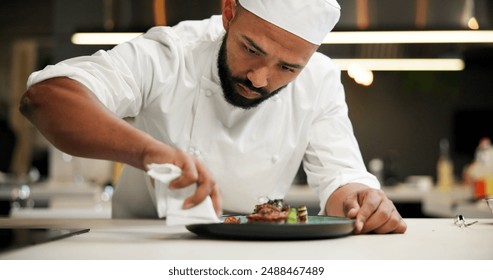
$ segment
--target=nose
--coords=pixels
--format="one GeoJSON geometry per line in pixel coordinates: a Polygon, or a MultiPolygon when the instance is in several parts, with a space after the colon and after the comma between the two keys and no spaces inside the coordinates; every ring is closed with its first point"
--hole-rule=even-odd
{"type": "Polygon", "coordinates": [[[263,66],[265,67],[260,67],[252,70],[247,73],[247,77],[255,88],[262,88],[267,86],[268,84],[268,75],[269,71],[267,67],[263,66]]]}

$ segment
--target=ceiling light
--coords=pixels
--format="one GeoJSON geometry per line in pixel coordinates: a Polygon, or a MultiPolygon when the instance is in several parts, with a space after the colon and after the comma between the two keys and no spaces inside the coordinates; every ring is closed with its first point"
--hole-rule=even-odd
{"type": "Polygon", "coordinates": [[[479,28],[479,24],[476,18],[474,17],[472,17],[469,19],[467,24],[470,29],[474,30],[478,30],[479,28]]]}
{"type": "Polygon", "coordinates": [[[342,32],[334,31],[329,33],[324,40],[324,44],[386,44],[409,43],[493,43],[493,31],[473,30],[453,31],[448,31],[354,31],[342,32]]]}
{"type": "MultiPolygon", "coordinates": [[[[326,37],[323,43],[326,44],[387,44],[410,43],[493,43],[493,31],[475,30],[465,30],[463,31],[346,31],[348,32],[336,31],[330,32],[326,37]]],[[[83,32],[73,34],[71,40],[73,44],[82,45],[115,45],[132,39],[142,34],[141,32],[83,32]]]]}
{"type": "Polygon", "coordinates": [[[365,68],[358,64],[354,63],[350,65],[349,66],[347,72],[350,77],[355,80],[356,83],[366,86],[370,86],[373,82],[374,76],[372,71],[365,68]]]}
{"type": "Polygon", "coordinates": [[[372,71],[462,71],[465,66],[463,59],[333,59],[336,64],[338,64],[341,70],[346,71],[356,66],[359,68],[366,69],[372,71]]]}
{"type": "Polygon", "coordinates": [[[71,38],[71,43],[78,45],[116,45],[130,40],[142,34],[141,32],[81,32],[79,33],[74,33],[71,38]]]}

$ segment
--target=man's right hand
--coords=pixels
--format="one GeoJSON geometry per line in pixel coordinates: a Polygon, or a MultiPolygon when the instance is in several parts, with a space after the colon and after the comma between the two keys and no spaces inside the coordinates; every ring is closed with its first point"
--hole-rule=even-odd
{"type": "Polygon", "coordinates": [[[187,209],[193,207],[203,201],[207,196],[211,197],[214,208],[218,217],[222,215],[222,200],[220,192],[212,175],[203,163],[195,157],[184,152],[154,140],[148,145],[146,147],[143,153],[143,166],[146,167],[152,163],[171,163],[179,167],[182,171],[181,176],[174,180],[169,184],[169,188],[176,189],[183,188],[195,183],[197,188],[194,194],[186,199],[183,204],[183,208],[187,209]]]}

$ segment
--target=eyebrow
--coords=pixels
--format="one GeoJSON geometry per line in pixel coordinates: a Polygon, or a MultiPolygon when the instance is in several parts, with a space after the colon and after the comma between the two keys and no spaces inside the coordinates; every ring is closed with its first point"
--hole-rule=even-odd
{"type": "MultiPolygon", "coordinates": [[[[264,55],[265,55],[269,54],[259,46],[250,38],[244,35],[242,35],[242,38],[246,40],[251,46],[264,55]]],[[[289,67],[297,69],[302,69],[303,67],[302,65],[298,64],[289,63],[281,60],[281,64],[282,64],[289,67]]]]}

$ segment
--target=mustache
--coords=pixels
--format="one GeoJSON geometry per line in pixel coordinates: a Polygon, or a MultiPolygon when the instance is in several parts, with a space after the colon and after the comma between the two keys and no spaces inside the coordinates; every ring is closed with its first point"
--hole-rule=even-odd
{"type": "Polygon", "coordinates": [[[254,87],[251,81],[247,79],[244,79],[236,77],[232,77],[232,81],[236,83],[240,84],[257,93],[263,97],[267,97],[270,93],[260,88],[256,88],[255,85],[254,87]]]}

